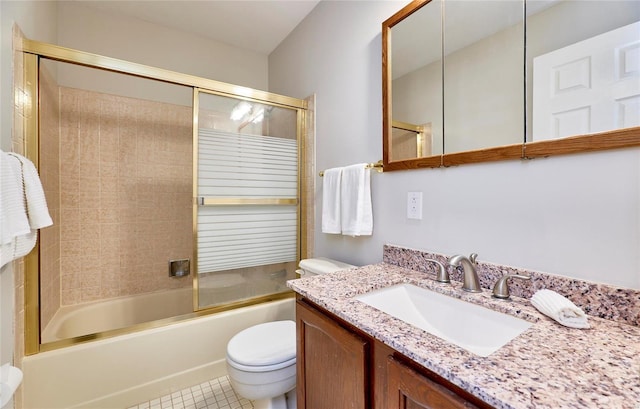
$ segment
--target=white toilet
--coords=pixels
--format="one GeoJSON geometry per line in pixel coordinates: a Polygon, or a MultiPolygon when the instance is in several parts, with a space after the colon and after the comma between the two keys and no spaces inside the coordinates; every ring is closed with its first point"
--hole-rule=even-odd
{"type": "Polygon", "coordinates": [[[296,326],[293,320],[270,322],[256,325],[239,332],[229,342],[227,346],[227,372],[234,390],[243,397],[254,401],[254,409],[288,409],[285,394],[295,388],[296,380],[296,326]]]}
{"type": "MultiPolygon", "coordinates": [[[[234,390],[242,397],[252,400],[255,409],[296,409],[296,397],[295,393],[296,379],[296,325],[294,321],[286,320],[264,323],[253,326],[239,332],[227,343],[227,372],[234,390]]],[[[348,264],[325,258],[301,260],[300,264],[301,269],[296,272],[304,277],[332,272],[354,267],[348,264]]]]}

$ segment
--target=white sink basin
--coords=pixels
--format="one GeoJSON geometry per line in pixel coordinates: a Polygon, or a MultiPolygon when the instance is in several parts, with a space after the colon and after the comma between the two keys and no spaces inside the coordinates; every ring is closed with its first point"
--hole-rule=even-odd
{"type": "Polygon", "coordinates": [[[399,319],[415,326],[480,356],[486,357],[528,329],[533,324],[527,321],[474,304],[425,289],[409,284],[399,284],[354,297],[358,300],[399,319]]]}

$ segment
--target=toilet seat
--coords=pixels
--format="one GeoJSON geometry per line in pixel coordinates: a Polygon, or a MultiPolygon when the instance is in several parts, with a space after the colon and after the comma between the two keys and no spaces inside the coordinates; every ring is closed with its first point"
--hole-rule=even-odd
{"type": "Polygon", "coordinates": [[[227,345],[227,361],[229,365],[239,370],[250,372],[268,372],[295,365],[296,359],[296,326],[294,321],[287,320],[264,323],[245,329],[234,336],[227,345]]]}

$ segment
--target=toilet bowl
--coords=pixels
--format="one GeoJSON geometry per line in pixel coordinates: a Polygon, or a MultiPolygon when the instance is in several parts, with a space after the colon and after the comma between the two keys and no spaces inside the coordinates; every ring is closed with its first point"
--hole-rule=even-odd
{"type": "Polygon", "coordinates": [[[243,397],[254,401],[254,409],[295,409],[295,397],[287,404],[287,393],[295,394],[296,374],[296,329],[294,321],[287,320],[259,324],[248,328],[235,335],[229,342],[227,346],[227,372],[234,390],[243,397]]]}

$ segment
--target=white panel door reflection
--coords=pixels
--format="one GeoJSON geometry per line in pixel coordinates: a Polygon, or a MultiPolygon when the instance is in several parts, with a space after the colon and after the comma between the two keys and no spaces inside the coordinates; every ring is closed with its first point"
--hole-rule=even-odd
{"type": "Polygon", "coordinates": [[[640,126],[640,21],[534,58],[533,71],[533,141],[551,139],[602,132],[616,129],[640,126]]]}

